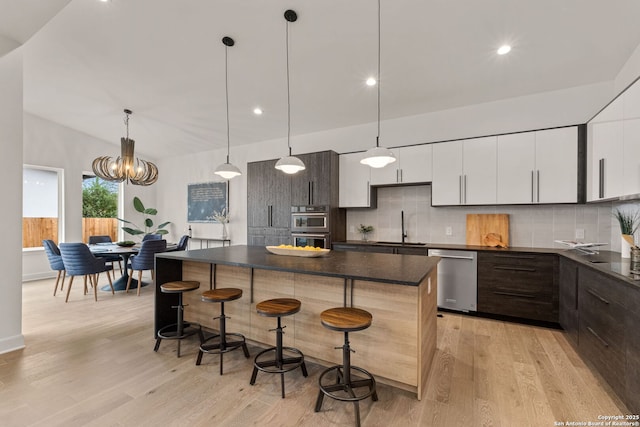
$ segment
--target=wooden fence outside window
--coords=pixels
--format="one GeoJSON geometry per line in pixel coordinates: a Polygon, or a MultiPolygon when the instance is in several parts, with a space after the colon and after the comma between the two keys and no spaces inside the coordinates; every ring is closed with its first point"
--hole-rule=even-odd
{"type": "MultiPolygon", "coordinates": [[[[58,228],[58,218],[23,218],[22,228],[23,242],[23,248],[33,248],[42,246],[42,240],[47,239],[51,239],[57,244],[59,243],[58,228]]],[[[117,241],[118,221],[116,218],[83,218],[82,228],[83,232],[82,242],[88,242],[89,236],[96,235],[109,235],[114,242],[117,241]]]]}

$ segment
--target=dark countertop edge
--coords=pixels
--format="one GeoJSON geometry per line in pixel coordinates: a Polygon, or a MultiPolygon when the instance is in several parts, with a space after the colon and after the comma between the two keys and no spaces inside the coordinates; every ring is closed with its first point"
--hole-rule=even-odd
{"type": "Polygon", "coordinates": [[[502,248],[494,247],[459,244],[431,243],[427,243],[419,245],[413,244],[404,245],[400,244],[379,243],[374,241],[350,240],[346,241],[332,242],[333,244],[340,245],[365,246],[373,246],[397,248],[437,249],[467,250],[472,251],[487,251],[510,252],[537,253],[552,254],[561,253],[567,250],[567,248],[542,248],[520,247],[514,247],[502,248]]]}
{"type": "MultiPolygon", "coordinates": [[[[433,265],[427,265],[429,267],[417,282],[400,280],[394,279],[376,278],[358,275],[338,273],[323,271],[313,271],[291,267],[282,267],[270,265],[241,262],[203,257],[194,257],[194,252],[198,252],[202,254],[212,249],[223,249],[221,248],[211,248],[207,249],[203,249],[180,252],[168,252],[156,254],[156,258],[172,259],[184,261],[199,262],[221,265],[225,265],[266,270],[304,274],[338,278],[392,284],[410,286],[419,286],[422,282],[429,274],[433,268],[439,261],[441,257],[432,256],[428,258],[433,258],[433,265]]],[[[425,258],[421,255],[401,255],[409,257],[419,256],[425,258]]],[[[388,254],[378,254],[381,255],[390,255],[388,254]]]]}

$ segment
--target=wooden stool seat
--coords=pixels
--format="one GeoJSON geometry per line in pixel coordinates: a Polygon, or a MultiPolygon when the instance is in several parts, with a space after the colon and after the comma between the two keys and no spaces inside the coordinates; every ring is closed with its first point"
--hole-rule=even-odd
{"type": "Polygon", "coordinates": [[[268,317],[278,317],[291,315],[300,311],[301,303],[299,300],[288,298],[278,298],[263,301],[257,304],[256,307],[258,314],[268,317]]]}
{"type": "Polygon", "coordinates": [[[176,281],[172,282],[168,282],[160,286],[162,293],[180,293],[195,290],[200,287],[200,283],[197,281],[176,281]]]}
{"type": "Polygon", "coordinates": [[[372,315],[368,312],[361,309],[349,307],[338,307],[325,310],[320,315],[322,325],[329,329],[337,331],[358,331],[366,329],[371,325],[372,319],[372,315]]]}
{"type": "Polygon", "coordinates": [[[221,288],[205,291],[201,296],[201,300],[205,302],[209,302],[218,303],[231,301],[236,300],[242,297],[243,293],[242,289],[234,288],[221,288]]]}

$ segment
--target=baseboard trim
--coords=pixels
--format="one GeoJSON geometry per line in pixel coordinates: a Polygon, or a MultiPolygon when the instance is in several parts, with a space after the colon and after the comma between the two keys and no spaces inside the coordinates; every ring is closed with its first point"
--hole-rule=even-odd
{"type": "Polygon", "coordinates": [[[25,346],[24,336],[21,334],[14,336],[0,339],[0,354],[8,353],[14,351],[19,350],[24,348],[25,346]]]}

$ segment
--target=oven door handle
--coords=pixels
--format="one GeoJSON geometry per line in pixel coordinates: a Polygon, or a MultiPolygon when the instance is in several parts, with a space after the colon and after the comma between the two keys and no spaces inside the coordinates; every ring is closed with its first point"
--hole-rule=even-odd
{"type": "Polygon", "coordinates": [[[315,213],[311,212],[309,213],[293,213],[290,215],[295,216],[327,216],[327,214],[323,212],[319,212],[315,213]]]}
{"type": "Polygon", "coordinates": [[[321,238],[326,238],[327,236],[327,234],[321,234],[303,233],[292,233],[292,237],[302,237],[321,238]]]}

